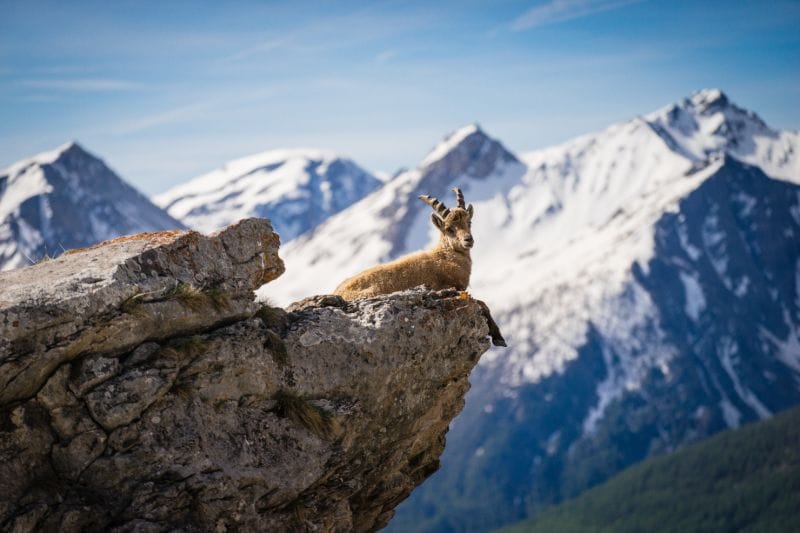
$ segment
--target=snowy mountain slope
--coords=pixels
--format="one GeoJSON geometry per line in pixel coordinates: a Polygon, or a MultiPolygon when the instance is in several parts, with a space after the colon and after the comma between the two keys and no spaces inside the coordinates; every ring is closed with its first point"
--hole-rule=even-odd
{"type": "Polygon", "coordinates": [[[18,162],[0,171],[0,269],[6,270],[27,265],[48,255],[55,256],[67,249],[86,246],[121,235],[146,231],[183,228],[182,224],[154,205],[145,197],[123,181],[99,159],[88,153],[76,143],[69,143],[58,148],[18,162]]]}
{"type": "Polygon", "coordinates": [[[480,270],[488,264],[476,258],[473,291],[493,294],[492,307],[512,349],[484,356],[462,417],[454,423],[440,471],[402,506],[390,530],[484,530],[535,512],[545,504],[575,494],[647,456],[772,413],[800,402],[800,226],[799,173],[795,154],[800,150],[797,132],[773,132],[754,114],[734,106],[719,90],[702,91],[665,109],[555,147],[523,155],[529,171],[509,201],[521,214],[514,222],[498,228],[488,268],[495,278],[480,270]],[[507,236],[522,250],[514,258],[507,236]]]}
{"type": "MultiPolygon", "coordinates": [[[[455,203],[451,187],[462,187],[468,202],[478,205],[500,201],[513,186],[519,183],[526,168],[497,141],[490,138],[475,124],[457,130],[431,151],[421,166],[398,175],[359,202],[331,218],[314,230],[288,243],[281,251],[288,267],[299,275],[285,276],[261,290],[260,296],[284,304],[311,294],[329,292],[343,279],[367,267],[410,251],[421,249],[438,237],[430,221],[431,208],[417,198],[421,193],[437,196],[449,206],[455,203]]],[[[474,225],[475,238],[480,239],[479,229],[474,225]]]]}
{"type": "Polygon", "coordinates": [[[286,242],[316,226],[330,216],[359,200],[380,185],[381,181],[363,170],[350,160],[341,158],[332,152],[306,149],[274,150],[235,160],[218,169],[189,181],[154,197],[153,201],[190,227],[207,233],[245,217],[258,216],[270,218],[276,230],[286,242]]]}
{"type": "MultiPolygon", "coordinates": [[[[728,158],[716,161],[691,178],[699,184],[649,226],[651,253],[629,265],[628,277],[608,276],[610,269],[582,267],[574,283],[560,283],[533,293],[529,302],[496,316],[505,334],[511,331],[511,355],[499,351],[476,371],[463,414],[453,424],[440,470],[399,508],[393,530],[487,530],[522,516],[531,516],[548,503],[574,495],[649,455],[672,450],[721,430],[767,416],[800,402],[800,203],[800,186],[768,178],[761,170],[728,158]]],[[[600,235],[595,245],[624,249],[625,233],[616,233],[622,240],[609,241],[600,235]]],[[[622,257],[611,250],[599,263],[617,264],[622,257]]]]}

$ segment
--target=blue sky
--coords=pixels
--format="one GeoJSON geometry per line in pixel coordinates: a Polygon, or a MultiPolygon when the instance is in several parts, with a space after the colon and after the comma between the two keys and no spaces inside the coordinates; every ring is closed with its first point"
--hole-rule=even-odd
{"type": "Polygon", "coordinates": [[[531,3],[511,0],[440,2],[140,2],[0,1],[0,166],[74,139],[107,161],[121,176],[150,195],[238,157],[277,147],[333,148],[370,170],[392,171],[401,166],[413,166],[449,131],[474,120],[516,152],[550,145],[657,108],[705,87],[721,87],[736,103],[756,111],[773,127],[800,129],[800,1],[545,0],[531,3]]]}

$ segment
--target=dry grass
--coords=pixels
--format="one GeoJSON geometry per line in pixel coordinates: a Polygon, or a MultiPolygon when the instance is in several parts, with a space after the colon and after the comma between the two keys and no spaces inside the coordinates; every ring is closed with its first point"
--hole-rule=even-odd
{"type": "Polygon", "coordinates": [[[208,340],[199,335],[195,335],[190,337],[184,337],[172,340],[167,344],[166,349],[170,349],[180,353],[188,357],[193,358],[204,353],[207,349],[209,344],[208,340]]]}
{"type": "Polygon", "coordinates": [[[338,426],[334,417],[329,413],[311,404],[306,400],[285,391],[280,391],[275,398],[277,402],[276,413],[282,417],[287,418],[304,427],[321,438],[326,439],[330,439],[334,437],[337,431],[338,426]]]}
{"type": "Polygon", "coordinates": [[[285,344],[280,336],[272,330],[268,330],[266,333],[266,338],[264,342],[264,348],[268,349],[273,359],[277,365],[281,367],[285,366],[289,363],[288,352],[285,344]]]}
{"type": "Polygon", "coordinates": [[[265,304],[256,312],[254,316],[260,319],[268,329],[278,332],[282,332],[286,326],[287,313],[284,309],[265,304]]]}
{"type": "Polygon", "coordinates": [[[165,299],[178,301],[183,305],[195,311],[199,311],[206,305],[208,300],[201,290],[191,284],[177,282],[179,283],[165,294],[165,299]]]}
{"type": "Polygon", "coordinates": [[[183,235],[189,235],[196,232],[188,232],[184,230],[165,230],[167,231],[147,232],[123,236],[101,242],[91,246],[82,248],[78,248],[65,251],[65,255],[70,255],[87,251],[106,246],[119,244],[131,241],[146,240],[149,244],[153,245],[170,243],[174,241],[179,237],[183,235]]]}
{"type": "Polygon", "coordinates": [[[217,311],[225,310],[229,310],[231,305],[230,296],[224,290],[217,288],[210,288],[201,290],[202,293],[206,295],[208,299],[217,311]]]}
{"type": "Polygon", "coordinates": [[[254,316],[260,319],[267,329],[266,336],[264,343],[264,348],[269,350],[275,362],[280,366],[285,366],[289,363],[287,348],[281,336],[285,331],[287,326],[287,312],[281,308],[265,304],[256,312],[254,316]]]}
{"type": "Polygon", "coordinates": [[[170,391],[177,396],[185,400],[190,399],[196,390],[189,380],[177,380],[173,385],[170,391]]]}
{"type": "Polygon", "coordinates": [[[226,292],[218,288],[199,288],[191,284],[182,282],[178,282],[176,286],[171,289],[165,294],[164,298],[168,300],[176,300],[186,307],[194,311],[200,311],[212,305],[218,311],[230,309],[231,304],[230,297],[226,292]]]}
{"type": "Polygon", "coordinates": [[[123,301],[120,305],[120,310],[124,313],[138,317],[142,317],[146,314],[142,305],[144,302],[144,294],[138,291],[137,293],[123,301]]]}

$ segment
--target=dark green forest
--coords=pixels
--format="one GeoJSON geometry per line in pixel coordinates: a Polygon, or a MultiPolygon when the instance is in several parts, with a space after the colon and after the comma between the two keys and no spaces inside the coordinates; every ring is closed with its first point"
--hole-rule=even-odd
{"type": "Polygon", "coordinates": [[[793,408],[770,419],[725,432],[672,454],[647,460],[624,471],[607,482],[588,491],[576,498],[544,511],[538,518],[503,529],[502,533],[557,532],[641,532],[664,531],[684,532],[761,531],[800,531],[800,408],[793,408]]]}

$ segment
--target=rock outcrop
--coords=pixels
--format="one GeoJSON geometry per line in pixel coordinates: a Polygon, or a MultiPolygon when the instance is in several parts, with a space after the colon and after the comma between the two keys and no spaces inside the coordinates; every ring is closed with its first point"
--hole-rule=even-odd
{"type": "Polygon", "coordinates": [[[462,408],[470,371],[489,344],[481,306],[462,292],[413,290],[349,304],[332,295],[308,299],[285,310],[255,303],[253,290],[283,273],[276,235],[267,220],[247,219],[209,238],[193,232],[161,232],[121,238],[0,276],[0,529],[14,531],[49,530],[174,531],[369,531],[387,524],[400,500],[437,468],[448,423],[462,408]]]}

